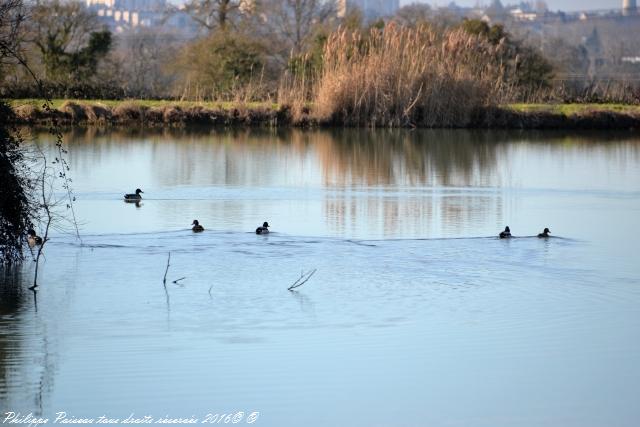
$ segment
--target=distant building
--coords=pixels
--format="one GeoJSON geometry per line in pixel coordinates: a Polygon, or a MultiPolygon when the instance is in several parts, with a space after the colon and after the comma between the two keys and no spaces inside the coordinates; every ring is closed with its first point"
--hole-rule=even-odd
{"type": "Polygon", "coordinates": [[[196,29],[192,20],[189,16],[184,13],[168,13],[170,10],[170,6],[166,0],[85,0],[87,8],[96,13],[100,20],[110,28],[113,32],[121,32],[138,27],[161,27],[169,31],[175,31],[190,34],[195,33],[196,29]]]}
{"type": "Polygon", "coordinates": [[[509,11],[510,15],[516,20],[521,21],[534,21],[536,20],[538,16],[536,12],[526,11],[525,11],[520,8],[516,8],[509,11]]]}
{"type": "Polygon", "coordinates": [[[622,9],[623,15],[628,16],[637,14],[637,9],[636,0],[623,0],[623,4],[622,9]]]}
{"type": "Polygon", "coordinates": [[[338,16],[345,16],[348,11],[355,8],[361,11],[366,19],[374,19],[395,14],[399,7],[399,0],[338,0],[337,2],[338,16]]]}

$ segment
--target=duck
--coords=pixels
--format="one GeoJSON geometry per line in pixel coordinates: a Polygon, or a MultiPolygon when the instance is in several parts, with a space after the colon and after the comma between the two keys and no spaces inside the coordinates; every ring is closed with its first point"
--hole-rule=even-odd
{"type": "Polygon", "coordinates": [[[39,235],[38,237],[34,229],[29,229],[28,231],[28,235],[27,240],[30,247],[32,247],[36,245],[42,245],[43,241],[43,240],[39,235]]]}
{"type": "Polygon", "coordinates": [[[506,226],[504,231],[500,232],[499,237],[500,238],[512,238],[509,226],[506,226]]]}
{"type": "Polygon", "coordinates": [[[125,194],[124,196],[124,200],[127,201],[137,202],[141,200],[142,198],[143,197],[139,194],[144,192],[139,188],[135,190],[135,194],[125,194]]]}
{"type": "Polygon", "coordinates": [[[200,225],[198,220],[193,220],[192,226],[193,224],[192,231],[195,232],[200,232],[204,231],[204,227],[201,225],[200,225]]]}
{"type": "Polygon", "coordinates": [[[257,233],[255,234],[268,234],[269,232],[269,228],[268,230],[269,225],[268,222],[264,222],[262,226],[257,228],[255,232],[257,233]]]}
{"type": "Polygon", "coordinates": [[[536,237],[541,238],[546,238],[550,237],[549,234],[550,232],[549,228],[544,228],[543,232],[537,235],[539,236],[536,237]]]}

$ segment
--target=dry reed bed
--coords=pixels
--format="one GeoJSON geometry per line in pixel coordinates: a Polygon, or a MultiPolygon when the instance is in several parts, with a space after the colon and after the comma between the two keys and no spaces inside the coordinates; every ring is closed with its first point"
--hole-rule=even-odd
{"type": "Polygon", "coordinates": [[[426,26],[411,29],[388,24],[382,31],[375,29],[366,34],[341,30],[331,35],[325,47],[322,70],[315,83],[313,105],[313,116],[322,123],[392,127],[405,126],[428,127],[468,127],[478,120],[478,115],[499,101],[497,95],[501,89],[501,70],[493,64],[492,60],[500,46],[493,46],[481,38],[457,29],[439,33],[426,26]]]}

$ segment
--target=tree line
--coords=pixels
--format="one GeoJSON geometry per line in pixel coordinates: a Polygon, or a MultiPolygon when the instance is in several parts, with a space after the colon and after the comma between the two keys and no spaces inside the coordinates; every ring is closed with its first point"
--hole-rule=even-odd
{"type": "MultiPolygon", "coordinates": [[[[128,97],[212,100],[275,100],[284,78],[313,77],[322,66],[322,53],[328,38],[341,28],[365,34],[392,25],[406,27],[428,26],[439,33],[452,28],[459,28],[502,46],[499,57],[491,58],[497,66],[510,69],[504,75],[516,95],[549,87],[554,70],[550,62],[537,50],[515,39],[499,25],[491,26],[479,20],[446,20],[434,15],[427,6],[406,6],[394,16],[372,22],[366,21],[358,10],[351,10],[344,16],[338,17],[336,2],[321,0],[266,0],[259,2],[246,2],[242,0],[189,0],[179,11],[189,15],[199,28],[198,36],[190,40],[159,28],[138,27],[115,35],[100,24],[99,18],[82,4],[72,0],[52,0],[23,7],[25,19],[20,31],[9,35],[19,56],[39,75],[50,94],[55,97],[80,98],[124,98],[128,97]]],[[[15,62],[0,65],[2,74],[0,93],[6,97],[33,97],[36,89],[27,72],[15,62]]]]}

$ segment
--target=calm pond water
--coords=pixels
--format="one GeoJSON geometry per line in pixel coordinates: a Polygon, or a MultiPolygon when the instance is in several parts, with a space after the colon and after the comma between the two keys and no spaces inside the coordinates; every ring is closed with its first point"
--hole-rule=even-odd
{"type": "MultiPolygon", "coordinates": [[[[0,289],[0,409],[54,419],[60,410],[70,417],[159,417],[204,419],[209,414],[238,414],[239,423],[266,426],[637,426],[640,421],[640,284],[640,138],[636,135],[428,131],[325,131],[129,132],[78,130],[66,133],[83,244],[66,231],[56,231],[46,250],[37,300],[28,289],[34,267],[29,261],[21,271],[3,273],[0,289]],[[297,292],[286,291],[303,270],[318,270],[297,292]],[[138,187],[144,190],[141,206],[123,203],[122,195],[138,187]],[[507,224],[518,239],[500,240],[494,236],[507,224]],[[274,231],[266,237],[252,233],[265,220],[274,231]],[[192,219],[199,219],[207,231],[196,235],[189,230],[192,219]],[[166,288],[162,282],[169,251],[172,255],[166,288]],[[554,238],[531,238],[548,226],[554,238]]],[[[51,151],[51,138],[39,133],[38,142],[51,151]]]]}

